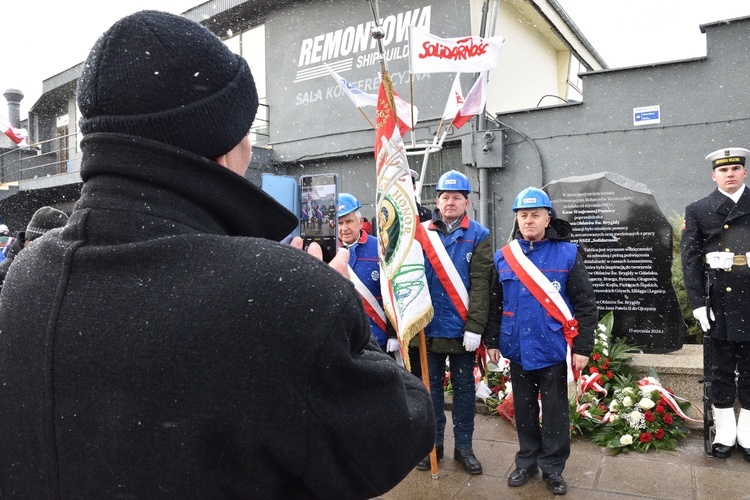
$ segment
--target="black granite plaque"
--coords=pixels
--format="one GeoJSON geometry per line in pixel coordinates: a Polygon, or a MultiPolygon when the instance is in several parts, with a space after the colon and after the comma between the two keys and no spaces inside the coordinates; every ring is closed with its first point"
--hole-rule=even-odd
{"type": "Polygon", "coordinates": [[[570,222],[573,227],[573,241],[580,244],[586,252],[585,262],[593,283],[600,312],[614,311],[614,336],[623,336],[646,352],[655,353],[671,352],[681,348],[686,334],[686,328],[671,280],[672,250],[672,226],[660,210],[651,192],[646,186],[616,174],[607,172],[580,177],[570,177],[549,183],[544,189],[549,194],[557,217],[570,222]]]}

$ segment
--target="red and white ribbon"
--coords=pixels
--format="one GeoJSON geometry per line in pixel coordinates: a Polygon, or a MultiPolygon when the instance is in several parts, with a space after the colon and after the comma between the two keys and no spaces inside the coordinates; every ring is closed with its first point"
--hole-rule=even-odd
{"type": "Polygon", "coordinates": [[[580,384],[580,393],[582,394],[589,390],[593,390],[602,393],[606,398],[608,391],[599,383],[603,380],[601,374],[597,372],[598,373],[594,373],[586,375],[582,375],[579,382],[580,384]]]}
{"type": "Polygon", "coordinates": [[[657,385],[646,379],[642,379],[638,382],[641,392],[648,393],[655,391],[659,392],[662,397],[667,403],[670,408],[679,416],[685,420],[696,423],[703,423],[703,419],[699,420],[688,417],[680,407],[675,398],[672,394],[660,385],[657,385]]]}

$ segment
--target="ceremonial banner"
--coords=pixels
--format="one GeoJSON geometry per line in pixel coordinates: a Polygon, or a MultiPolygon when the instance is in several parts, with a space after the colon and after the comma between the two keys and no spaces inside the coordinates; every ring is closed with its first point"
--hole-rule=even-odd
{"type": "MultiPolygon", "coordinates": [[[[388,75],[384,73],[379,90],[376,117],[376,131],[375,154],[377,169],[377,179],[376,208],[378,227],[379,256],[381,264],[381,287],[385,312],[398,333],[403,354],[407,354],[404,350],[412,338],[429,323],[434,314],[427,285],[422,247],[415,239],[419,219],[412,182],[402,137],[397,126],[391,99],[392,84],[388,75]]],[[[408,368],[408,355],[403,355],[404,361],[408,368]]]]}
{"type": "Polygon", "coordinates": [[[500,51],[504,38],[500,36],[485,38],[470,36],[458,38],[440,38],[413,26],[409,27],[409,60],[411,73],[457,72],[474,73],[491,69],[498,65],[500,51]]]}

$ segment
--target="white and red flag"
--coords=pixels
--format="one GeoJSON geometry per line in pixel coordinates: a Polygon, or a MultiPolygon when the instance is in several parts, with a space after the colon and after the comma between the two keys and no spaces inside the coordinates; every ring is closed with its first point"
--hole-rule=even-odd
{"type": "Polygon", "coordinates": [[[452,86],[442,117],[443,120],[449,122],[454,119],[464,102],[464,99],[460,81],[460,73],[457,73],[452,86]]]}
{"type": "Polygon", "coordinates": [[[4,117],[0,117],[0,131],[19,147],[28,147],[29,145],[26,140],[28,136],[26,129],[17,129],[10,124],[4,117]]]}
{"type": "Polygon", "coordinates": [[[409,358],[405,350],[410,340],[432,320],[433,312],[425,272],[425,263],[421,245],[414,239],[419,223],[419,219],[412,182],[402,136],[396,124],[391,97],[392,85],[389,76],[385,73],[379,89],[376,119],[375,157],[377,168],[376,210],[378,227],[379,256],[381,267],[381,288],[385,312],[398,333],[405,365],[409,368],[409,358]]]}
{"type": "Polygon", "coordinates": [[[452,124],[456,129],[460,128],[474,116],[481,114],[486,106],[487,94],[487,85],[488,71],[482,71],[464,100],[453,119],[452,124]]]}
{"type": "MultiPolygon", "coordinates": [[[[367,106],[377,106],[378,100],[378,96],[374,94],[366,93],[358,88],[342,77],[326,64],[325,66],[331,75],[338,83],[344,92],[350,99],[358,109],[367,106]]],[[[413,109],[413,124],[416,124],[418,119],[418,109],[400,98],[394,89],[393,96],[395,103],[399,126],[402,135],[412,129],[412,111],[413,109]]]]}
{"type": "Polygon", "coordinates": [[[409,60],[411,73],[459,72],[472,73],[493,69],[499,62],[500,49],[504,41],[503,37],[499,36],[484,38],[476,36],[471,36],[456,38],[440,38],[414,26],[410,26],[409,37],[409,60]]]}

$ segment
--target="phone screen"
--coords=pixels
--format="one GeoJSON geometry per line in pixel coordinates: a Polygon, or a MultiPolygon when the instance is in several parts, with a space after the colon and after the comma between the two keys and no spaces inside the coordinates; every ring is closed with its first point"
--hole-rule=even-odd
{"type": "Polygon", "coordinates": [[[338,226],[337,207],[338,189],[337,174],[315,174],[300,177],[300,235],[303,239],[303,247],[306,251],[311,242],[316,242],[323,248],[323,260],[328,263],[336,254],[338,243],[338,226]]]}

